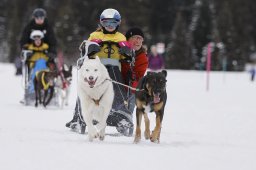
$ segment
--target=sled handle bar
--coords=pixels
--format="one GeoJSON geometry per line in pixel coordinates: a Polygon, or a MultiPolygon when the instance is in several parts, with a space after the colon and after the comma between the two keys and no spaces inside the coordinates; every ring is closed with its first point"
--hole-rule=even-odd
{"type": "Polygon", "coordinates": [[[27,60],[28,54],[34,53],[30,50],[22,50],[21,57],[22,62],[25,62],[27,60]]]}

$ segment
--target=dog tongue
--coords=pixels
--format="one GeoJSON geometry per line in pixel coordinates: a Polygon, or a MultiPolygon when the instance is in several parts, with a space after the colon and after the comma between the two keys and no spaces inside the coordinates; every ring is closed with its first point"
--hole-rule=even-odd
{"type": "Polygon", "coordinates": [[[95,85],[95,81],[88,81],[88,83],[90,86],[94,86],[95,85]]]}
{"type": "Polygon", "coordinates": [[[155,103],[159,103],[160,101],[160,99],[159,94],[154,94],[153,101],[155,103]]]}

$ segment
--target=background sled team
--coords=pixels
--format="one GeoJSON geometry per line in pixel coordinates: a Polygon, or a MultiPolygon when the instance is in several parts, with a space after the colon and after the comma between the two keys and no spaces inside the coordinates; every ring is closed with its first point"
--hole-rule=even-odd
{"type": "MultiPolygon", "coordinates": [[[[101,62],[106,68],[111,79],[129,86],[135,88],[144,75],[149,65],[145,48],[143,47],[144,35],[141,29],[136,27],[129,29],[125,35],[117,31],[121,23],[121,16],[117,10],[113,9],[106,9],[101,13],[99,26],[96,31],[90,34],[88,41],[94,42],[93,45],[87,45],[83,42],[80,47],[81,57],[88,56],[89,59],[93,60],[98,56],[101,62]]],[[[38,105],[38,99],[45,107],[49,104],[53,94],[52,90],[47,100],[48,89],[52,89],[56,83],[53,83],[52,79],[58,77],[58,87],[63,90],[66,89],[68,94],[68,85],[70,84],[72,76],[72,66],[68,70],[64,65],[63,60],[57,60],[56,44],[56,40],[52,27],[48,24],[46,10],[39,8],[33,11],[33,17],[29,24],[24,29],[20,42],[21,48],[32,51],[23,61],[25,66],[27,69],[28,81],[33,82],[30,85],[34,91],[36,101],[34,106],[38,105]],[[45,91],[43,102],[41,99],[41,91],[45,91]],[[69,74],[65,75],[68,71],[69,74]]],[[[130,89],[120,85],[113,84],[113,86],[115,93],[111,110],[107,119],[107,125],[116,127],[118,132],[128,136],[132,135],[133,131],[133,124],[132,115],[135,105],[135,94],[130,89]]],[[[86,128],[86,124],[83,119],[84,114],[80,114],[86,109],[87,105],[81,108],[80,94],[77,100],[74,115],[72,120],[65,125],[73,130],[78,129],[83,134],[86,128]]],[[[161,63],[161,57],[158,56],[160,65],[159,69],[163,69],[163,63],[161,63]]],[[[154,62],[157,63],[157,58],[153,58],[154,62]]],[[[94,121],[94,125],[101,122],[94,121]]],[[[80,67],[82,67],[84,59],[80,67]]],[[[88,126],[88,130],[92,127],[88,126]]],[[[27,96],[25,95],[25,101],[27,96]]]]}

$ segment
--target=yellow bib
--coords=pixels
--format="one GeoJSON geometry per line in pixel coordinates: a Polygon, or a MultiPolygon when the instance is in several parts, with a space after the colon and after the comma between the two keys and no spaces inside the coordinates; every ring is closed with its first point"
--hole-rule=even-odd
{"type": "Polygon", "coordinates": [[[32,63],[40,59],[45,59],[46,61],[48,60],[48,56],[44,53],[44,51],[49,49],[49,48],[48,44],[44,43],[39,47],[37,47],[32,44],[29,44],[27,48],[27,49],[32,51],[34,52],[30,59],[27,61],[30,61],[31,62],[30,67],[31,69],[34,65],[34,63],[32,63]]]}
{"type": "Polygon", "coordinates": [[[101,31],[96,31],[91,34],[88,40],[99,39],[103,41],[103,46],[100,51],[95,55],[97,55],[101,58],[108,58],[115,59],[120,60],[118,59],[123,59],[123,56],[119,54],[119,47],[114,43],[123,42],[121,41],[126,41],[126,37],[122,34],[119,32],[114,33],[116,34],[105,34],[101,31]],[[106,43],[107,42],[109,43],[106,43]]]}

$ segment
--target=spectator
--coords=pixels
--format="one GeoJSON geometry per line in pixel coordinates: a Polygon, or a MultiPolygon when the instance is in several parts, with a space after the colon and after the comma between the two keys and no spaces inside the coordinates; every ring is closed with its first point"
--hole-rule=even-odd
{"type": "Polygon", "coordinates": [[[164,69],[164,61],[162,55],[161,55],[157,53],[157,49],[155,45],[152,45],[151,48],[151,52],[148,58],[149,60],[149,69],[153,71],[161,71],[161,69],[164,69]]]}
{"type": "Polygon", "coordinates": [[[255,66],[253,65],[249,71],[251,76],[250,77],[252,78],[250,78],[252,82],[254,81],[256,72],[255,66]]]}

